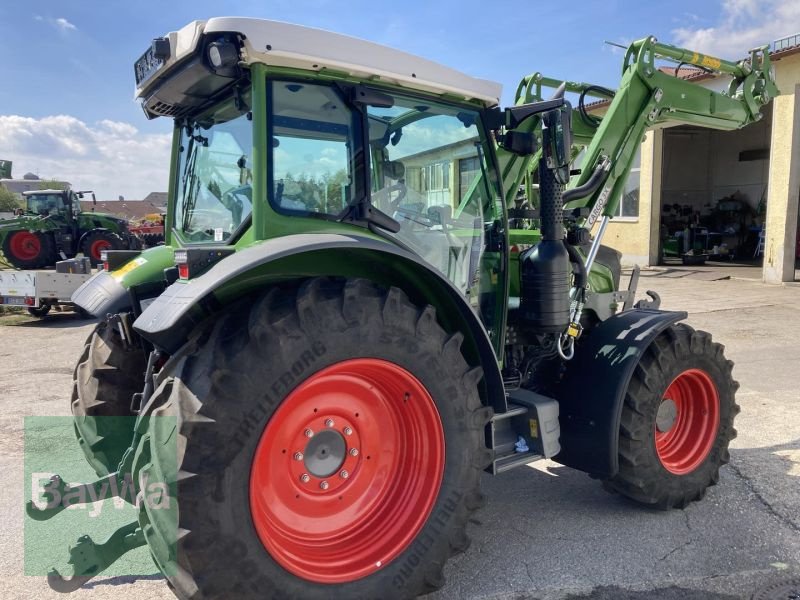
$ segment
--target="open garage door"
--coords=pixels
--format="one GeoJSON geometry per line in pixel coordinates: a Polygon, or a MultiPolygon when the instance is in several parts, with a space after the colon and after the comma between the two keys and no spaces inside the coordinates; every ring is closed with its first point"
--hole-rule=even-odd
{"type": "Polygon", "coordinates": [[[726,132],[696,127],[675,127],[664,130],[660,224],[660,261],[665,264],[698,264],[714,260],[759,268],[764,252],[763,245],[768,193],[770,141],[772,114],[771,107],[767,107],[762,121],[738,131],[726,132]]]}

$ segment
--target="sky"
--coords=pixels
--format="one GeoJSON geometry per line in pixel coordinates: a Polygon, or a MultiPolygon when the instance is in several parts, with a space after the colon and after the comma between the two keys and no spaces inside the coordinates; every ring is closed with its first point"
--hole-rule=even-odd
{"type": "Polygon", "coordinates": [[[33,171],[42,178],[68,180],[78,189],[95,189],[98,199],[142,199],[148,192],[167,190],[171,122],[164,118],[148,121],[134,99],[133,63],[153,40],[196,19],[233,15],[266,18],[327,29],[384,44],[431,59],[471,75],[503,83],[503,105],[511,104],[516,85],[524,75],[541,70],[545,75],[615,87],[620,73],[622,51],[603,42],[625,43],[654,34],[659,40],[728,59],[741,59],[749,48],[800,32],[800,0],[673,0],[668,3],[622,0],[555,2],[513,0],[405,0],[399,3],[356,0],[274,0],[227,2],[165,0],[0,0],[0,153],[0,159],[14,160],[14,177],[33,171]]]}

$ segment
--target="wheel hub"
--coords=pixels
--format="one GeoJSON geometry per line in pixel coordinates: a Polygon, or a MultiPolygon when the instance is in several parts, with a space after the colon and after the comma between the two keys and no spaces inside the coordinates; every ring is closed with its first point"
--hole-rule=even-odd
{"type": "Polygon", "coordinates": [[[698,468],[710,453],[715,441],[720,419],[720,402],[719,393],[713,380],[707,372],[701,369],[692,368],[679,373],[672,381],[666,389],[656,415],[655,426],[655,449],[662,466],[673,475],[684,475],[698,468]]]}
{"type": "Polygon", "coordinates": [[[339,470],[348,455],[344,437],[338,432],[332,429],[328,429],[320,432],[312,437],[304,449],[304,462],[307,472],[313,476],[322,478],[331,476],[339,470]]]}
{"type": "Polygon", "coordinates": [[[664,398],[659,407],[656,418],[656,427],[658,431],[663,433],[669,431],[673,426],[677,417],[677,407],[674,401],[669,398],[664,398]]]}

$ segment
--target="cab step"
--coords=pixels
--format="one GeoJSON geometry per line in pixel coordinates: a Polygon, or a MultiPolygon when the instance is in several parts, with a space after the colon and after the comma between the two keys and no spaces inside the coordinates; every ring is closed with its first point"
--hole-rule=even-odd
{"type": "Polygon", "coordinates": [[[560,451],[559,439],[558,404],[556,400],[528,390],[519,389],[508,393],[508,410],[503,413],[496,413],[486,427],[485,433],[487,446],[493,450],[495,456],[486,471],[495,475],[540,459],[552,457],[560,451]]]}

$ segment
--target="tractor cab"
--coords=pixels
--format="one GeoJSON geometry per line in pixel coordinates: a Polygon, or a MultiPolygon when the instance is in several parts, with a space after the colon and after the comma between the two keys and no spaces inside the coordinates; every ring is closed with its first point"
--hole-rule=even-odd
{"type": "Polygon", "coordinates": [[[63,217],[68,224],[72,224],[81,212],[80,200],[87,194],[91,194],[94,201],[94,194],[90,191],[82,191],[76,192],[69,189],[64,190],[46,189],[23,192],[26,202],[26,209],[27,213],[40,216],[63,217]]]}
{"type": "MultiPolygon", "coordinates": [[[[342,71],[342,66],[356,54],[361,61],[372,55],[376,45],[317,30],[311,44],[292,25],[243,19],[215,19],[204,24],[194,24],[155,42],[136,64],[137,91],[147,117],[175,116],[175,138],[170,199],[165,235],[168,246],[185,247],[223,245],[241,247],[295,233],[337,233],[375,239],[401,249],[444,277],[479,315],[498,352],[502,346],[504,303],[496,300],[506,284],[504,214],[492,136],[483,113],[499,102],[500,86],[398,51],[374,58],[373,71],[386,71],[386,77],[366,77],[360,70],[342,71]],[[277,36],[284,40],[280,52],[268,43],[277,36]],[[302,55],[301,66],[292,58],[302,55]]],[[[353,266],[342,263],[332,268],[344,271],[353,266]]]]}
{"type": "Polygon", "coordinates": [[[23,192],[26,202],[26,209],[28,213],[43,216],[61,216],[69,219],[72,216],[73,210],[71,199],[72,192],[68,190],[38,190],[23,192]]]}

